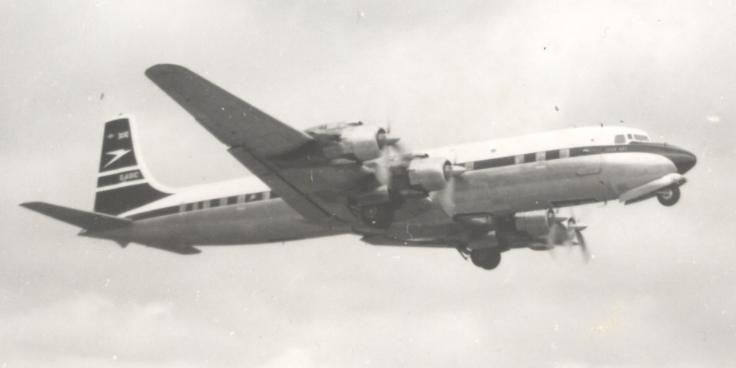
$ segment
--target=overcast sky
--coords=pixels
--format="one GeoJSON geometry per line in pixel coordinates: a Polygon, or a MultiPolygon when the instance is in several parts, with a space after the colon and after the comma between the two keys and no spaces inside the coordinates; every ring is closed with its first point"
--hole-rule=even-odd
{"type": "Polygon", "coordinates": [[[32,2],[0,1],[0,161],[6,181],[0,196],[0,367],[62,366],[67,367],[166,367],[525,366],[542,367],[727,366],[736,361],[736,250],[732,228],[736,220],[733,162],[736,155],[736,4],[732,1],[523,1],[279,1],[58,1],[32,2]],[[587,206],[575,211],[591,227],[586,232],[595,259],[586,267],[577,251],[549,253],[519,250],[506,253],[500,268],[490,273],[478,269],[451,250],[376,248],[348,236],[249,247],[207,248],[202,255],[185,257],[134,245],[122,250],[110,242],[76,237],[73,228],[16,206],[22,201],[41,200],[84,209],[91,209],[103,122],[123,112],[137,116],[142,153],[158,179],[172,186],[185,186],[248,175],[221,145],[143,75],[144,69],[161,61],[185,65],[298,129],[330,121],[357,120],[382,124],[388,121],[410,147],[428,147],[589,124],[625,124],[646,130],[653,136],[692,150],[700,158],[677,206],[665,209],[654,200],[626,207],[616,203],[587,206]]]}

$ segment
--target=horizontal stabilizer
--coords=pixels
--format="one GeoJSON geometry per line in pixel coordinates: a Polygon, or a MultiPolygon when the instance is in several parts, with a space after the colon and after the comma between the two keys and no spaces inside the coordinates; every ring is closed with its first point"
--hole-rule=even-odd
{"type": "Polygon", "coordinates": [[[633,203],[653,197],[660,191],[674,186],[678,186],[682,185],[686,182],[686,178],[682,175],[677,173],[671,173],[645,184],[627,191],[619,196],[619,200],[627,204],[633,203]]]}
{"type": "Polygon", "coordinates": [[[100,230],[126,226],[130,225],[131,221],[126,219],[104,214],[84,211],[42,202],[28,202],[20,204],[21,206],[40,213],[58,220],[87,230],[100,230]]]}

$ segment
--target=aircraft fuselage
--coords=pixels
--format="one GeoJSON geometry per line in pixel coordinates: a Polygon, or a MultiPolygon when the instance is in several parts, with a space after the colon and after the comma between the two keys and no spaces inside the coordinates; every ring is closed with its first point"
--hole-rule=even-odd
{"type": "MultiPolygon", "coordinates": [[[[510,138],[460,145],[425,151],[428,155],[446,158],[456,165],[464,166],[466,171],[444,195],[452,195],[454,205],[449,209],[450,215],[481,214],[496,216],[619,199],[621,194],[669,174],[686,172],[696,163],[694,155],[677,147],[661,143],[652,143],[643,131],[622,127],[584,127],[510,138]]],[[[350,233],[349,226],[327,227],[307,221],[253,176],[243,179],[205,185],[179,192],[121,215],[135,220],[130,227],[86,235],[107,238],[121,238],[145,244],[231,245],[266,243],[350,233]]]]}

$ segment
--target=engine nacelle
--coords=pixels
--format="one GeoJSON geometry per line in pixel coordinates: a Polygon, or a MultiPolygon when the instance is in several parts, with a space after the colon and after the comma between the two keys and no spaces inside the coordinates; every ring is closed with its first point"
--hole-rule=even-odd
{"type": "Polygon", "coordinates": [[[533,237],[540,237],[547,236],[550,230],[550,225],[549,227],[547,216],[543,215],[523,215],[515,217],[515,227],[517,231],[524,232],[528,234],[533,237]]]}
{"type": "Polygon", "coordinates": [[[386,132],[383,128],[361,124],[347,127],[340,133],[340,144],[343,154],[351,155],[361,161],[367,161],[375,159],[381,156],[382,150],[386,143],[387,137],[386,132]]]}
{"type": "Polygon", "coordinates": [[[451,177],[452,170],[452,166],[447,159],[436,157],[424,157],[412,159],[408,167],[408,171],[409,181],[411,185],[419,186],[429,192],[441,190],[445,188],[451,177]]]}

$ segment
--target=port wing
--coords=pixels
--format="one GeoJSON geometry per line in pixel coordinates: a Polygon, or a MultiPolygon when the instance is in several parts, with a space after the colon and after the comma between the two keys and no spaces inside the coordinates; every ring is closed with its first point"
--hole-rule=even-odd
{"type": "Polygon", "coordinates": [[[255,175],[274,190],[288,204],[305,218],[311,221],[328,224],[336,223],[336,217],[325,202],[316,197],[311,189],[316,175],[311,170],[301,171],[281,168],[274,164],[274,157],[293,152],[314,141],[312,137],[283,123],[182,66],[167,64],[160,64],[150,67],[145,74],[158,86],[186,110],[205,128],[219,140],[227,146],[230,153],[255,175]]]}
{"type": "Polygon", "coordinates": [[[199,123],[224,144],[230,147],[242,147],[254,154],[265,157],[287,153],[313,140],[310,136],[285,124],[184,67],[172,64],[159,64],[146,69],[146,75],[150,79],[196,119],[199,123]]]}

